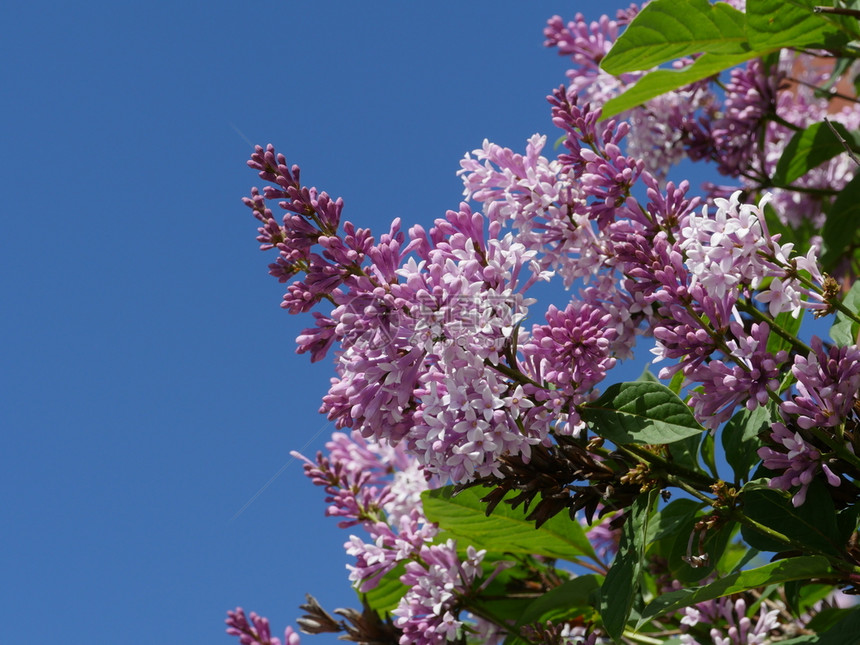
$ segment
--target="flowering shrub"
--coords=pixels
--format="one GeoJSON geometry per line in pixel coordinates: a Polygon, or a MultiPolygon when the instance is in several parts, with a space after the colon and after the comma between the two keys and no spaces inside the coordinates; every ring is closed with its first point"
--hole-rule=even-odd
{"type": "MultiPolygon", "coordinates": [[[[593,23],[552,17],[545,30],[546,44],[572,60],[569,82],[547,97],[563,150],[554,160],[546,156],[547,137],[534,135],[521,153],[487,142],[460,162],[466,200],[427,229],[417,224],[404,231],[398,219],[379,237],[342,219],[343,202],[311,187],[273,146],[257,147],[248,163],[268,185],[244,200],[259,222],[260,247],[278,254],[269,272],[287,285],[282,307],[295,314],[312,312],[315,323],[297,338],[298,350],[317,362],[332,354],[336,373],[321,409],[339,428],[323,453],[305,461],[305,474],[326,492],[327,514],[363,534],[348,537],[349,572],[363,608],[326,612],[310,596],[297,625],[305,633],[342,632],[345,639],[362,643],[819,643],[857,645],[860,613],[844,595],[860,592],[860,456],[860,377],[858,251],[860,108],[840,79],[852,79],[860,30],[855,9],[770,0],[710,4],[704,0],[656,0],[593,23]],[[693,196],[688,182],[666,182],[667,172],[681,158],[713,163],[724,182],[693,196]],[[605,383],[616,363],[649,345],[660,370],[631,383],[605,383]],[[552,279],[566,287],[568,300],[539,309],[530,289],[552,279]],[[798,332],[805,317],[819,317],[831,340],[798,332]]],[[[228,615],[229,632],[245,643],[275,643],[266,620],[238,609],[228,615]]],[[[288,627],[283,642],[295,645],[299,637],[288,627]]]]}

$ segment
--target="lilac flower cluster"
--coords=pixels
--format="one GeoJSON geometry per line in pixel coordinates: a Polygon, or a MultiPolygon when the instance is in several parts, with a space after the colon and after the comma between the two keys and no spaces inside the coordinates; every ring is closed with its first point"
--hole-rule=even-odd
{"type": "Polygon", "coordinates": [[[855,413],[854,409],[860,389],[860,346],[825,348],[820,338],[814,335],[809,356],[795,356],[792,372],[796,379],[796,395],[782,403],[780,407],[783,417],[792,424],[793,432],[783,423],[774,424],[770,437],[772,445],[762,447],[757,451],[765,467],[783,473],[769,481],[771,487],[784,490],[800,487],[792,498],[792,503],[798,507],[805,502],[809,484],[820,471],[830,486],[839,487],[843,479],[834,471],[829,463],[834,451],[830,446],[824,446],[815,431],[831,437],[837,447],[842,446],[853,454],[853,444],[833,432],[855,413]]]}
{"type": "Polygon", "coordinates": [[[396,625],[402,629],[401,645],[434,645],[456,640],[461,634],[463,623],[458,617],[459,596],[467,592],[481,573],[480,564],[486,551],[477,551],[470,545],[464,560],[458,558],[455,541],[449,540],[445,543],[430,546],[422,550],[420,560],[406,563],[406,572],[401,578],[402,582],[410,587],[393,613],[396,625]]]}
{"type": "MultiPolygon", "coordinates": [[[[229,611],[226,621],[228,634],[238,637],[240,645],[282,645],[282,641],[276,637],[272,638],[268,619],[260,616],[253,612],[248,617],[240,606],[233,611],[229,611]]],[[[289,625],[284,632],[283,645],[300,645],[300,638],[289,625]]]]}
{"type": "MultiPolygon", "coordinates": [[[[701,624],[712,625],[708,634],[711,639],[706,642],[718,645],[760,645],[768,641],[771,631],[779,626],[779,609],[766,610],[763,604],[756,623],[747,615],[747,602],[742,598],[733,599],[729,596],[685,608],[685,616],[680,623],[688,628],[701,624]],[[726,626],[725,631],[716,626],[726,626]]],[[[682,645],[700,645],[700,641],[696,640],[691,634],[685,633],[680,636],[682,645]]]]}
{"type": "MultiPolygon", "coordinates": [[[[840,157],[798,181],[804,195],[781,188],[748,200],[737,187],[712,187],[708,201],[689,196],[690,184],[666,181],[667,170],[683,156],[712,161],[750,193],[770,184],[778,159],[794,131],[829,113],[828,102],[803,89],[821,80],[814,56],[786,59],[769,71],[757,60],[732,73],[720,99],[706,81],[672,92],[628,112],[624,121],[600,121],[600,106],[643,76],[639,73],[613,78],[599,69],[600,60],[638,9],[633,5],[614,19],[587,23],[580,14],[569,24],[554,16],[545,30],[548,44],[574,61],[569,84],[548,96],[553,123],[563,131],[564,152],[553,161],[544,156],[547,136],[531,136],[522,154],[486,141],[459,164],[466,201],[426,229],[418,224],[404,232],[398,219],[380,238],[341,219],[343,202],[302,184],[299,170],[271,147],[256,149],[249,163],[269,185],[244,200],[259,222],[260,248],[279,254],[269,271],[287,287],[282,306],[292,313],[312,313],[316,322],[297,337],[298,351],[320,361],[333,349],[336,374],[320,408],[340,429],[314,461],[302,457],[306,475],[326,492],[327,513],[343,528],[361,527],[366,535],[351,535],[345,545],[350,579],[359,592],[368,592],[399,565],[406,591],[392,615],[401,643],[425,645],[464,640],[467,633],[485,634],[489,643],[498,638],[496,627],[465,617],[466,605],[489,584],[483,551],[449,540],[424,516],[420,494],[447,482],[479,484],[525,473],[515,485],[495,489],[492,509],[506,492],[530,488],[529,470],[552,447],[568,446],[570,470],[592,480],[619,477],[590,490],[589,519],[597,504],[620,499],[615,484],[634,480],[634,496],[653,484],[644,462],[629,468],[624,453],[602,471],[592,467],[615,458],[590,436],[582,412],[617,362],[630,356],[639,337],[653,337],[655,361],[666,361],[659,378],[678,377],[694,416],[714,431],[744,405],[748,410],[778,402],[781,421],[773,424],[758,455],[775,475],[769,485],[793,493],[792,504],[802,505],[816,477],[836,488],[857,478],[839,459],[853,458],[860,383],[860,346],[828,347],[815,336],[809,348],[781,328],[782,321],[810,310],[823,315],[834,307],[813,247],[803,256],[767,228],[766,208],[774,207],[782,221],[796,222],[818,188],[841,188],[855,172],[840,157]],[[559,276],[570,300],[546,310],[543,321],[526,326],[532,285],[559,276]],[[278,222],[269,205],[273,200],[284,213],[278,222]],[[793,385],[780,381],[790,365],[793,385]]],[[[777,611],[764,609],[753,619],[743,598],[720,598],[686,609],[680,642],[693,645],[704,632],[717,644],[763,643],[778,628],[777,611]]],[[[263,617],[230,611],[227,630],[244,644],[280,645],[263,617]]],[[[599,633],[582,626],[547,624],[533,629],[559,643],[599,643],[599,633]]],[[[605,521],[593,524],[587,534],[604,559],[618,549],[618,531],[605,521]]],[[[545,522],[549,507],[577,486],[552,480],[560,498],[542,497],[545,522]]],[[[860,115],[837,114],[846,126],[860,126],[860,115]]],[[[548,490],[536,483],[517,503],[548,490]]],[[[283,645],[296,645],[299,637],[288,627],[283,645]]]]}
{"type": "MultiPolygon", "coordinates": [[[[794,53],[784,49],[776,67],[766,68],[758,58],[732,70],[719,95],[711,90],[709,79],[666,93],[622,114],[631,127],[627,147],[628,154],[645,160],[647,169],[655,176],[664,178],[672,166],[685,157],[714,162],[719,173],[741,182],[743,188],[753,190],[770,185],[778,161],[795,131],[829,119],[840,122],[849,130],[860,127],[860,113],[847,107],[834,108],[831,100],[813,91],[828,80],[832,67],[826,59],[810,53],[794,53]]],[[[619,12],[614,21],[607,16],[589,24],[580,13],[566,25],[558,15],[550,19],[545,30],[546,46],[556,48],[560,55],[570,58],[572,66],[568,73],[570,92],[599,107],[630,88],[646,71],[613,77],[599,68],[600,63],[619,35],[620,29],[637,13],[636,4],[631,9],[619,12]]],[[[790,189],[773,188],[773,203],[781,220],[794,226],[811,217],[816,226],[821,225],[822,199],[845,186],[855,173],[855,167],[847,155],[839,155],[795,181],[790,189]]],[[[728,196],[736,188],[709,184],[710,197],[728,196]]],[[[744,0],[734,0],[730,4],[742,12],[745,7],[744,0]]],[[[692,58],[675,62],[676,69],[692,64],[692,58]]]]}
{"type": "Polygon", "coordinates": [[[376,587],[382,577],[400,563],[405,563],[405,573],[399,578],[409,589],[393,612],[395,626],[402,631],[402,645],[428,645],[442,643],[454,638],[464,627],[459,615],[462,597],[483,574],[480,565],[484,552],[468,546],[464,560],[459,557],[455,540],[432,544],[438,529],[424,517],[419,493],[438,482],[427,478],[414,459],[405,452],[404,446],[366,440],[356,431],[351,436],[337,432],[326,446],[327,454],[318,453],[315,463],[293,453],[305,461],[305,474],[316,484],[324,487],[328,504],[327,515],[341,518],[340,527],[345,528],[360,524],[369,536],[369,541],[352,534],[344,546],[347,553],[355,558],[354,564],[348,566],[350,579],[361,593],[376,587]]]}

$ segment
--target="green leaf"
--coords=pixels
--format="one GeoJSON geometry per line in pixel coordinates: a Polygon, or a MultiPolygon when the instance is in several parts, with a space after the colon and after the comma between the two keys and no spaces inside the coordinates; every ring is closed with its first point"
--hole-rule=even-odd
{"type": "Polygon", "coordinates": [[[860,505],[855,504],[840,510],[837,514],[837,523],[842,541],[846,543],[857,530],[860,523],[860,505]]]}
{"type": "MultiPolygon", "coordinates": [[[[834,505],[830,496],[822,482],[814,480],[809,486],[805,503],[796,508],[791,504],[790,496],[782,491],[757,487],[745,488],[742,495],[743,509],[747,517],[796,541],[802,543],[809,549],[838,556],[841,552],[839,533],[834,505]]],[[[742,534],[747,544],[764,551],[785,551],[788,547],[783,543],[768,537],[745,525],[742,529],[742,534]]]]}
{"type": "Polygon", "coordinates": [[[821,257],[822,268],[826,271],[832,271],[848,248],[857,242],[858,234],[860,227],[860,174],[858,174],[839,192],[834,203],[827,213],[827,217],[821,232],[825,250],[821,257]]]}
{"type": "Polygon", "coordinates": [[[715,441],[713,433],[709,432],[703,435],[700,451],[703,463],[709,470],[711,475],[716,479],[720,478],[716,462],[715,453],[715,441]]]}
{"type": "Polygon", "coordinates": [[[599,399],[582,407],[580,411],[582,418],[589,423],[596,434],[617,444],[636,442],[651,444],[666,444],[701,433],[705,430],[695,419],[689,407],[674,393],[662,384],[642,381],[616,384],[609,387],[599,399]]]}
{"type": "Polygon", "coordinates": [[[646,494],[639,495],[632,504],[627,518],[622,528],[618,551],[601,588],[599,611],[602,619],[604,628],[611,638],[617,641],[623,632],[631,612],[634,600],[638,592],[644,561],[644,555],[649,518],[657,496],[657,491],[653,490],[646,494]]]}
{"type": "Polygon", "coordinates": [[[701,56],[691,65],[679,70],[655,70],[639,80],[635,85],[622,94],[610,100],[603,106],[601,119],[608,118],[640,105],[655,97],[719,73],[724,70],[735,66],[760,55],[760,52],[745,52],[736,54],[724,54],[708,53],[701,56]]]}
{"type": "Polygon", "coordinates": [[[816,3],[809,0],[748,0],[746,4],[746,31],[751,49],[761,51],[786,47],[797,47],[820,46],[824,48],[837,48],[845,44],[848,39],[834,23],[824,15],[813,13],[813,7],[816,3]]]}
{"type": "MultiPolygon", "coordinates": [[[[806,627],[816,633],[824,635],[821,637],[837,638],[840,631],[844,634],[845,627],[851,626],[850,621],[840,628],[835,627],[842,620],[849,620],[852,614],[857,614],[857,608],[829,608],[819,612],[808,622],[806,627]],[[836,628],[833,634],[827,634],[828,630],[836,628]]],[[[852,627],[855,640],[844,641],[846,645],[851,645],[856,642],[856,635],[860,629],[860,625],[852,627]]],[[[816,640],[811,642],[820,643],[826,641],[816,640]]],[[[841,641],[834,641],[838,643],[841,641]]]]}
{"type": "MultiPolygon", "coordinates": [[[[831,338],[837,345],[842,347],[846,346],[853,345],[857,342],[858,331],[860,331],[860,325],[843,313],[837,310],[834,322],[830,329],[829,334],[831,338]]],[[[856,314],[860,311],[860,279],[853,284],[843,300],[842,304],[851,311],[856,314]]]]}
{"type": "Polygon", "coordinates": [[[589,574],[572,579],[547,592],[532,602],[524,611],[517,622],[518,626],[538,622],[542,623],[548,620],[563,621],[583,614],[583,608],[590,608],[592,594],[600,588],[602,577],[594,574],[589,574]]]}
{"type": "MultiPolygon", "coordinates": [[[[803,130],[795,133],[784,150],[776,168],[772,181],[779,186],[786,186],[804,175],[810,170],[846,151],[843,144],[834,134],[828,124],[823,122],[814,124],[803,130]]],[[[831,125],[836,129],[853,150],[860,150],[860,132],[848,130],[840,123],[831,120],[831,125]]]]}
{"type": "Polygon", "coordinates": [[[708,52],[737,54],[748,50],[744,14],[725,3],[711,4],[706,0],[655,0],[644,7],[614,44],[601,63],[601,67],[610,74],[616,74],[648,69],[674,59],[696,53],[708,52]]]}
{"type": "Polygon", "coordinates": [[[772,411],[769,406],[761,406],[752,411],[744,409],[736,413],[721,431],[721,441],[725,454],[726,460],[732,468],[736,482],[742,482],[748,479],[750,470],[760,459],[756,451],[762,444],[758,438],[759,434],[767,430],[772,425],[772,411]]]}
{"type": "Polygon", "coordinates": [[[400,562],[395,568],[383,575],[376,587],[365,593],[358,592],[359,596],[365,598],[369,606],[381,615],[391,611],[396,608],[400,600],[410,588],[400,581],[400,577],[405,573],[405,562],[400,562]]]}
{"type": "Polygon", "coordinates": [[[693,435],[684,439],[668,444],[669,456],[669,462],[706,475],[699,462],[699,450],[702,437],[708,437],[710,433],[701,433],[698,435],[693,435]]]}
{"type": "MultiPolygon", "coordinates": [[[[437,523],[444,532],[441,538],[450,537],[456,538],[464,548],[469,545],[495,553],[506,553],[536,555],[570,561],[575,561],[584,556],[597,560],[596,555],[586,536],[582,526],[565,515],[556,515],[536,529],[533,521],[526,520],[526,513],[522,506],[515,509],[503,502],[498,504],[490,516],[486,515],[486,503],[479,501],[488,491],[472,487],[452,496],[453,486],[422,492],[422,500],[425,514],[430,521],[437,523]]],[[[508,494],[507,499],[516,496],[516,491],[508,494]]]]}
{"type": "MultiPolygon", "coordinates": [[[[802,324],[803,315],[793,316],[791,312],[786,311],[778,314],[775,320],[775,325],[782,329],[790,335],[796,337],[802,324]]],[[[768,352],[775,355],[780,351],[790,351],[793,346],[790,342],[780,335],[771,331],[768,338],[766,349],[768,352]]]]}
{"type": "Polygon", "coordinates": [[[860,608],[853,608],[851,611],[837,622],[825,632],[819,635],[818,640],[814,641],[817,645],[856,645],[858,633],[860,633],[860,608]]]}
{"type": "Polygon", "coordinates": [[[649,520],[647,538],[646,543],[651,544],[675,534],[679,527],[694,519],[704,504],[688,498],[681,498],[672,501],[649,520]]]}
{"type": "Polygon", "coordinates": [[[704,517],[704,514],[693,518],[675,535],[668,559],[669,568],[674,578],[683,583],[694,583],[711,574],[722,557],[736,528],[735,522],[728,523],[716,530],[708,531],[701,545],[701,551],[708,556],[703,565],[695,568],[685,561],[684,557],[688,555],[688,548],[691,555],[701,556],[698,535],[694,535],[694,528],[696,522],[704,517]],[[690,540],[690,535],[694,536],[691,545],[690,540]]]}
{"type": "MultiPolygon", "coordinates": [[[[808,612],[818,603],[832,594],[834,590],[833,585],[821,583],[814,583],[807,580],[789,581],[783,585],[785,601],[789,608],[795,616],[799,616],[808,612]]],[[[836,622],[838,617],[832,620],[828,625],[836,622]]],[[[828,627],[824,627],[819,631],[823,631],[828,627]]]]}
{"type": "Polygon", "coordinates": [[[728,575],[704,586],[680,590],[661,595],[650,603],[644,610],[637,626],[637,630],[653,618],[676,611],[681,608],[709,600],[773,584],[781,584],[789,581],[827,576],[833,573],[825,556],[802,556],[777,561],[754,569],[728,575]]]}

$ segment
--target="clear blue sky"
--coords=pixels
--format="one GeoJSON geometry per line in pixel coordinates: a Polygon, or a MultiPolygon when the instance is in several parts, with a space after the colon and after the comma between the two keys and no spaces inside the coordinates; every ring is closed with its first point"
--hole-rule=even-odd
{"type": "MultiPolygon", "coordinates": [[[[281,286],[266,274],[269,257],[256,251],[255,222],[240,200],[258,180],[245,166],[251,143],[274,143],[311,183],[346,200],[345,218],[381,231],[393,217],[426,225],[459,202],[458,160],[486,138],[519,150],[533,132],[553,133],[544,96],[564,80],[565,61],[542,47],[542,27],[550,15],[614,10],[627,2],[359,2],[310,1],[8,2],[0,11],[2,186],[2,359],[0,481],[2,496],[0,600],[6,615],[0,638],[5,643],[161,645],[232,642],[223,632],[225,612],[237,605],[268,615],[279,634],[309,590],[328,608],[356,604],[347,583],[342,545],[349,535],[323,516],[322,496],[293,464],[235,520],[230,519],[302,446],[309,456],[321,448],[332,429],[316,411],[332,370],[329,363],[314,365],[293,353],[295,335],[309,323],[280,311],[281,286]]],[[[335,643],[334,637],[305,637],[307,643],[335,643]]]]}

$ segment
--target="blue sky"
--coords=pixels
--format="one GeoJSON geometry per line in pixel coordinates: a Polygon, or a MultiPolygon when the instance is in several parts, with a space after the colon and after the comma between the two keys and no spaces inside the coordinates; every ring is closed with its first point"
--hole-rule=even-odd
{"type": "MultiPolygon", "coordinates": [[[[0,399],[4,445],[0,454],[3,641],[141,645],[232,642],[223,632],[224,613],[238,605],[269,616],[277,633],[299,614],[297,606],[310,591],[328,608],[356,605],[346,579],[342,545],[349,535],[324,516],[322,497],[293,462],[242,514],[230,520],[299,448],[311,455],[321,448],[332,429],[316,411],[332,371],[329,362],[313,365],[294,353],[294,338],[309,322],[280,310],[281,286],[266,274],[269,257],[256,251],[255,222],[239,200],[259,181],[245,166],[251,143],[272,143],[302,170],[306,181],[346,200],[345,218],[381,232],[393,217],[426,225],[459,202],[458,160],[485,138],[519,150],[533,132],[553,133],[544,96],[564,81],[565,62],[542,46],[544,21],[556,12],[567,18],[597,6],[571,2],[361,3],[327,1],[48,2],[7,4],[0,10],[2,105],[2,282],[3,384],[0,399]]],[[[336,643],[334,637],[305,637],[308,643],[336,643]]],[[[599,8],[612,12],[626,2],[605,2],[599,8]]]]}

